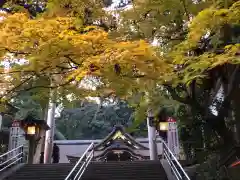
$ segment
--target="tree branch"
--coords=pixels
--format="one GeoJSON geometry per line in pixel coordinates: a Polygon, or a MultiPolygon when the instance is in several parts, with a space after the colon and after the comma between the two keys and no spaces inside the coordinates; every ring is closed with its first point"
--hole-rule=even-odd
{"type": "Polygon", "coordinates": [[[180,1],[182,4],[184,8],[184,10],[188,19],[189,22],[191,19],[190,14],[189,14],[185,0],[180,0],[180,1]]]}
{"type": "MultiPolygon", "coordinates": [[[[11,93],[15,91],[16,93],[15,89],[16,90],[22,86],[26,83],[30,81],[34,76],[33,75],[28,78],[24,80],[14,87],[6,92],[6,93],[3,94],[5,95],[0,96],[0,99],[4,97],[5,96],[6,96],[11,93]]],[[[45,67],[41,70],[40,71],[40,72],[44,71],[50,67],[48,66],[49,67],[45,67]]]]}
{"type": "Polygon", "coordinates": [[[8,51],[10,53],[19,55],[19,54],[23,55],[27,55],[31,54],[28,52],[16,51],[8,49],[9,48],[4,48],[4,50],[8,51]]]}
{"type": "Polygon", "coordinates": [[[69,80],[61,84],[59,84],[55,86],[45,86],[41,85],[37,86],[33,86],[28,88],[26,88],[23,89],[15,92],[19,93],[24,91],[28,91],[39,88],[46,89],[54,89],[59,87],[63,87],[67,85],[75,80],[74,76],[73,78],[72,78],[69,80]]]}
{"type": "Polygon", "coordinates": [[[18,73],[34,73],[37,71],[29,70],[16,70],[16,71],[2,72],[0,74],[3,75],[11,74],[18,73]]]}
{"type": "Polygon", "coordinates": [[[164,86],[171,95],[173,99],[179,102],[187,105],[191,105],[190,97],[189,96],[187,97],[181,97],[177,94],[176,89],[174,89],[169,85],[165,84],[164,86]]]}
{"type": "Polygon", "coordinates": [[[72,63],[78,66],[81,66],[82,64],[83,63],[78,63],[71,58],[70,55],[64,55],[65,59],[66,58],[72,63]]]}

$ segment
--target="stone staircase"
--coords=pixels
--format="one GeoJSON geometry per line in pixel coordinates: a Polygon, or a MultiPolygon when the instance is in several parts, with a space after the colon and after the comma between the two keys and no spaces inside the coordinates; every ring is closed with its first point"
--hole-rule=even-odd
{"type": "Polygon", "coordinates": [[[15,172],[10,176],[4,179],[5,180],[64,180],[65,178],[71,170],[73,168],[74,164],[66,163],[61,163],[59,164],[27,164],[22,167],[15,172]]]}
{"type": "MultiPolygon", "coordinates": [[[[160,162],[158,161],[121,161],[119,162],[91,162],[87,168],[83,175],[82,180],[167,180],[166,174],[160,162]]],[[[74,165],[69,163],[70,164],[42,164],[26,165],[14,173],[9,177],[4,180],[60,180],[64,180],[65,178],[71,170],[74,165]]]]}
{"type": "Polygon", "coordinates": [[[160,162],[158,161],[121,161],[119,162],[92,162],[86,170],[84,174],[82,179],[85,180],[167,180],[167,177],[165,172],[160,162]]]}

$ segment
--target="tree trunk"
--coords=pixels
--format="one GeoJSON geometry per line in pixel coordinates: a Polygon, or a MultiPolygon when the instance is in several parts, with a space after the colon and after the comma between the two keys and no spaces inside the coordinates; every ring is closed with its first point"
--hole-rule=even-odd
{"type": "Polygon", "coordinates": [[[240,101],[239,94],[240,90],[240,86],[238,83],[238,86],[234,89],[234,93],[232,102],[233,108],[233,112],[236,125],[236,134],[237,132],[236,136],[237,142],[240,143],[240,101]]]}

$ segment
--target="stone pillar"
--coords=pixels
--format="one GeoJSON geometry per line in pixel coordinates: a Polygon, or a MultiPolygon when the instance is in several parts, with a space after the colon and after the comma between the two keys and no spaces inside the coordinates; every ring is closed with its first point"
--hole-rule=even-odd
{"type": "Polygon", "coordinates": [[[168,146],[169,148],[177,159],[179,159],[179,153],[180,149],[179,145],[178,130],[177,124],[175,119],[171,118],[168,118],[168,131],[167,135],[168,141],[167,139],[168,146]]]}
{"type": "Polygon", "coordinates": [[[49,103],[47,119],[47,123],[50,128],[51,129],[46,132],[45,140],[44,157],[44,163],[46,164],[51,163],[52,152],[54,136],[55,126],[55,116],[56,102],[55,104],[56,96],[56,90],[51,90],[50,98],[49,103]]]}
{"type": "Polygon", "coordinates": [[[149,146],[150,160],[157,160],[158,158],[157,150],[156,137],[156,128],[154,124],[154,117],[153,113],[151,109],[149,109],[147,113],[147,120],[148,132],[149,146]]]}
{"type": "Polygon", "coordinates": [[[3,117],[2,113],[0,111],[0,131],[2,129],[2,125],[3,117]]]}

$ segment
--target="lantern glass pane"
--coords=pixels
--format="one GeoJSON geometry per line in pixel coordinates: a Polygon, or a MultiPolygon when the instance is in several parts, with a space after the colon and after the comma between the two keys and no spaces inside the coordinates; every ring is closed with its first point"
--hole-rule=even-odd
{"type": "Polygon", "coordinates": [[[163,131],[167,131],[168,129],[168,122],[161,122],[159,123],[160,127],[160,130],[163,131]]]}
{"type": "Polygon", "coordinates": [[[32,135],[34,135],[36,132],[36,127],[34,126],[31,126],[27,127],[27,134],[32,135]]]}

